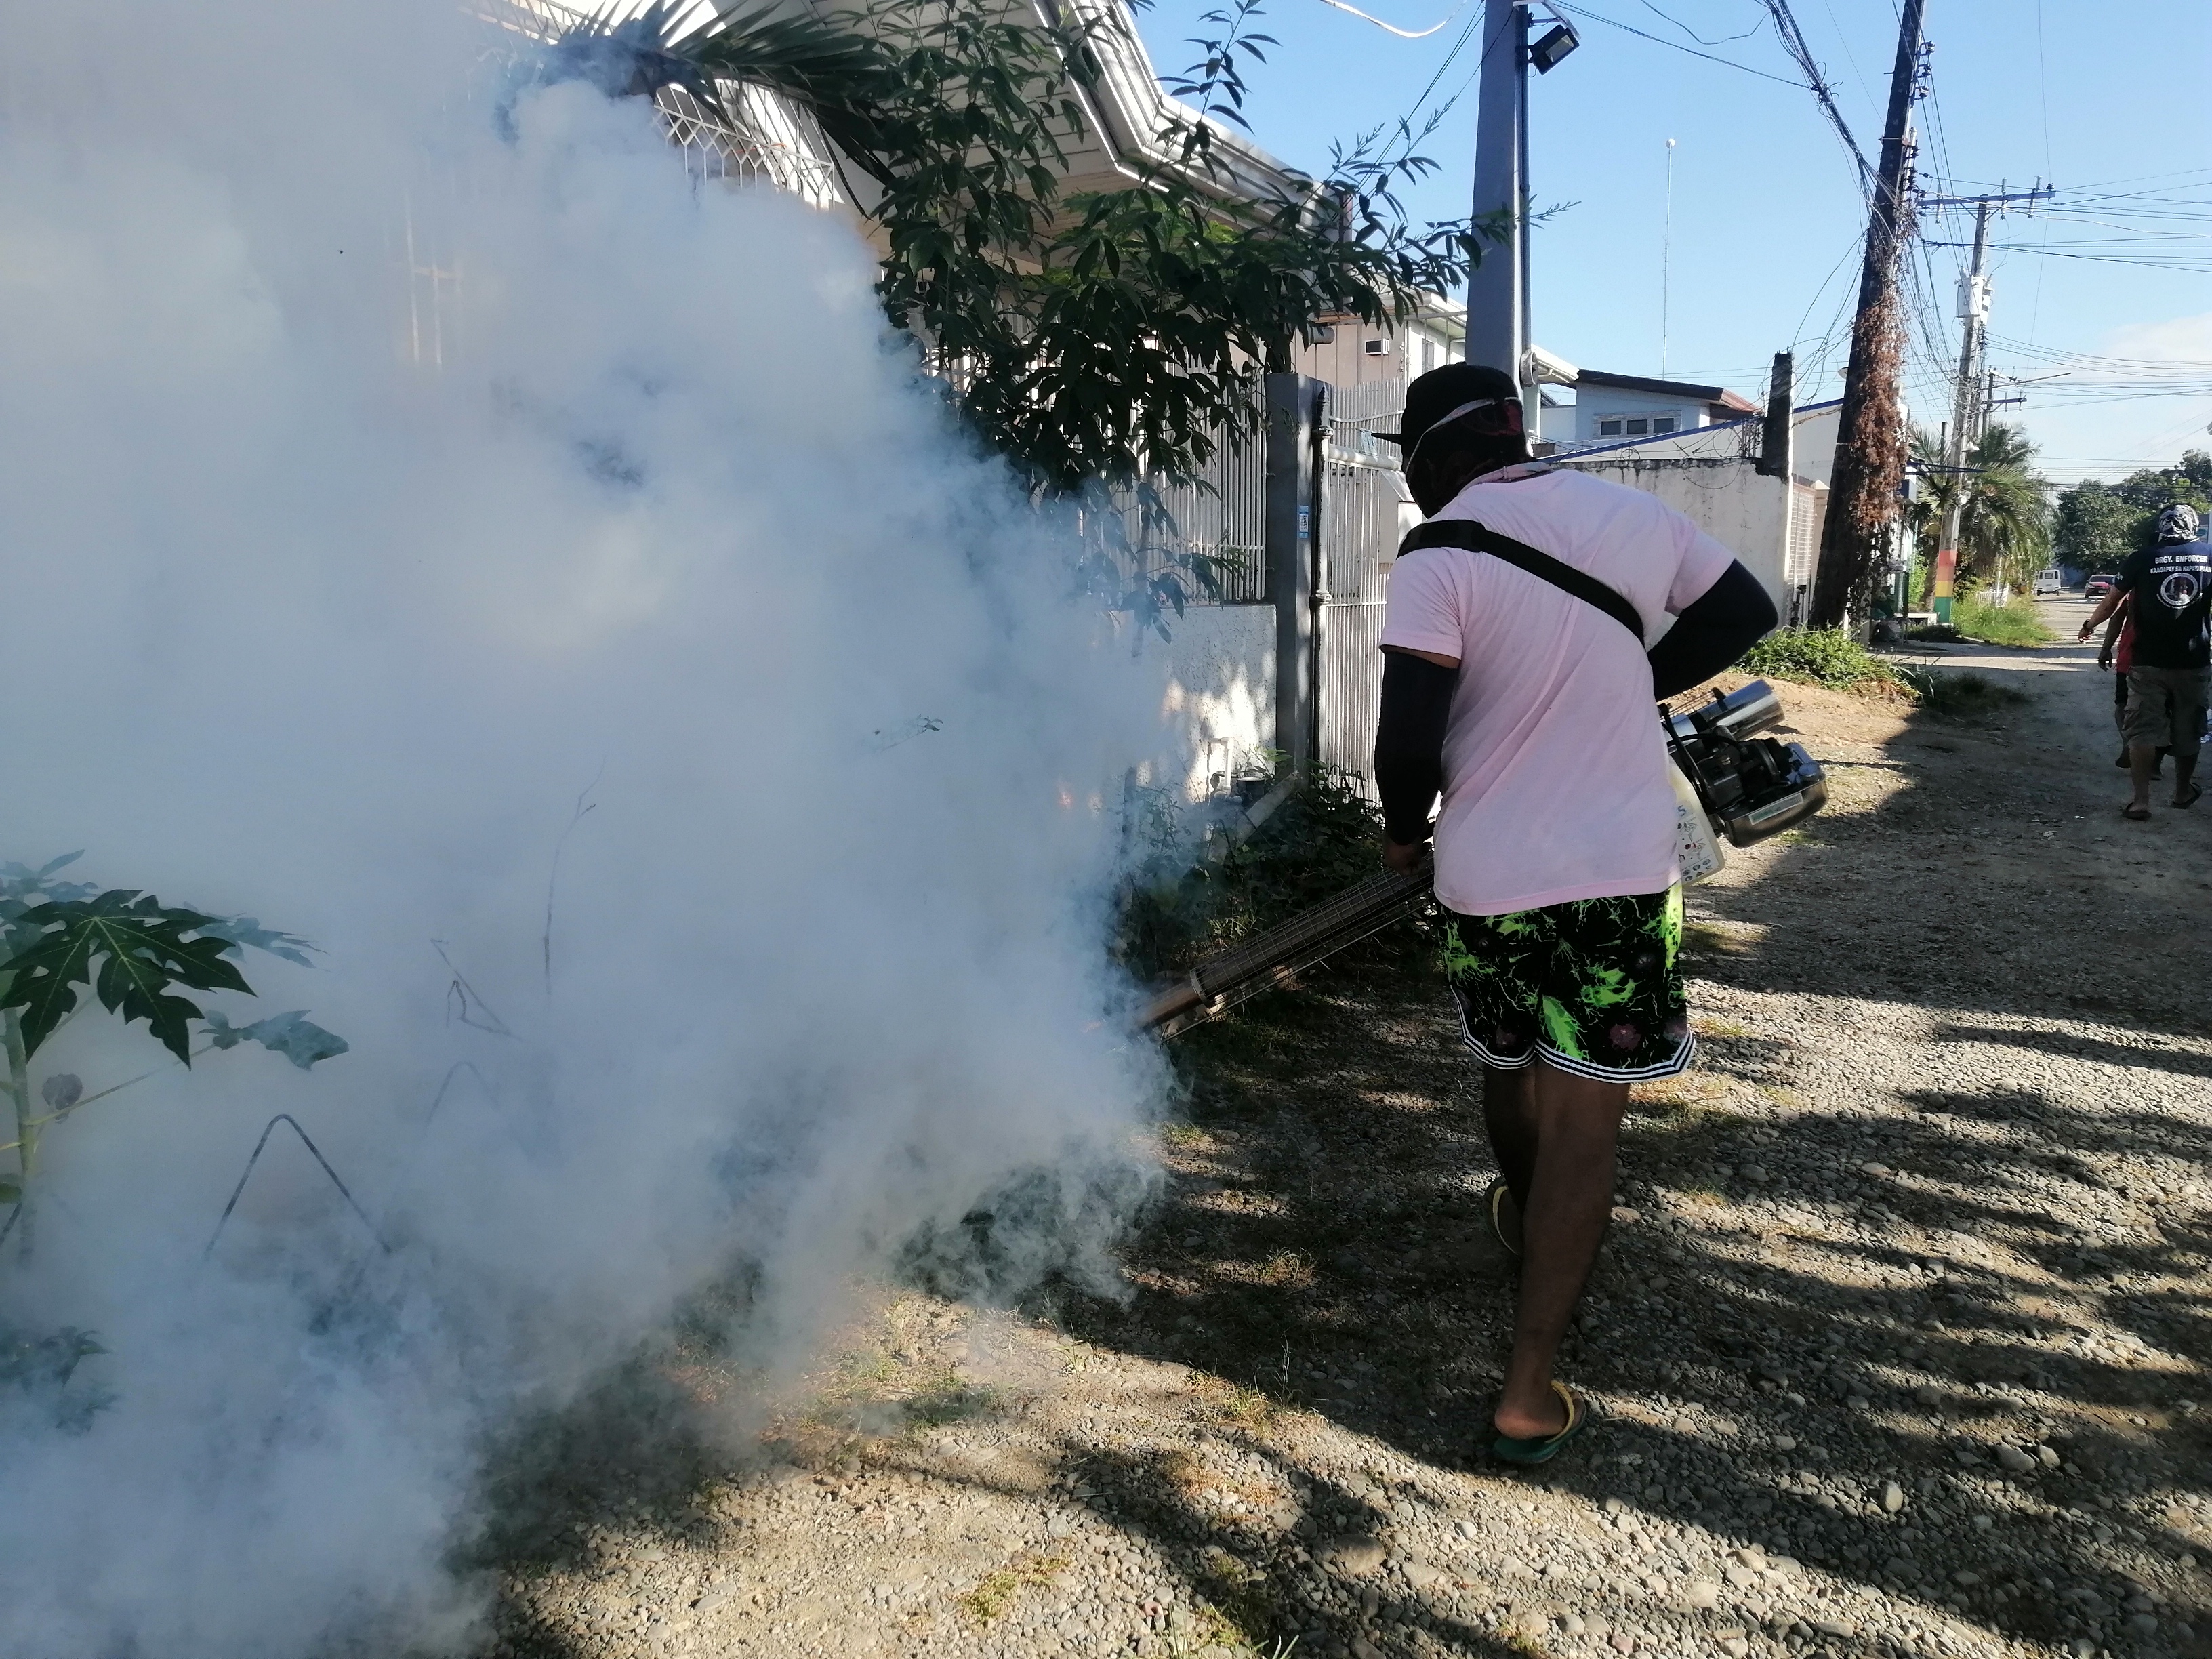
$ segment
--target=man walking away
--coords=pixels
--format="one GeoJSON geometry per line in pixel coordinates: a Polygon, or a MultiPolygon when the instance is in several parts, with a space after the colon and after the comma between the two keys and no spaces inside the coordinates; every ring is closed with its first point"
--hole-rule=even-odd
{"type": "Polygon", "coordinates": [[[2123,565],[2114,585],[2076,636],[2085,641],[2130,595],[2134,640],[2124,732],[2133,789],[2121,815],[2136,823],[2148,818],[2150,787],[2160,747],[2169,747],[2176,761],[2174,807],[2192,807],[2203,793],[2194,778],[2205,716],[2212,638],[2208,633],[2207,613],[2212,611],[2212,544],[2198,540],[2199,519],[2194,508],[2177,501],[2160,511],[2152,546],[2135,552],[2123,565]]]}
{"type": "Polygon", "coordinates": [[[1679,1073],[1694,1053],[1680,967],[1675,801],[1654,704],[1733,662],[1778,620],[1765,590],[1725,548],[1653,496],[1577,471],[1530,463],[1516,386],[1497,368],[1454,363],[1411,383],[1400,443],[1408,488],[1429,520],[1410,535],[1391,575],[1382,644],[1386,658],[1375,759],[1390,868],[1415,868],[1431,839],[1432,805],[1436,896],[1446,910],[1446,969],[1467,1045],[1483,1066],[1486,1124],[1504,1182],[1492,1197],[1492,1222],[1524,1257],[1512,1352],[1494,1415],[1496,1454],[1516,1463],[1547,1462],[1587,1420],[1582,1400],[1553,1376],[1553,1361],[1606,1231],[1612,1203],[1618,1131],[1632,1082],[1679,1073]],[[1674,624],[1646,652],[1670,612],[1674,624]]]}

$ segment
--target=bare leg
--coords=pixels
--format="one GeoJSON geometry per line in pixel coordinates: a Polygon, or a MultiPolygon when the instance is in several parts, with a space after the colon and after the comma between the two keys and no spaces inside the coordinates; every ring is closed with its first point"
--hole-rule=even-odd
{"type": "Polygon", "coordinates": [[[1517,1438],[1554,1433],[1565,1425],[1564,1407],[1550,1387],[1553,1362],[1606,1231],[1611,1209],[1619,1127],[1627,1103],[1627,1085],[1601,1082],[1553,1069],[1540,1060],[1529,1071],[1537,1137],[1533,1174],[1522,1212],[1525,1249],[1513,1346],[1494,1419],[1499,1432],[1517,1438]]]}
{"type": "Polygon", "coordinates": [[[2177,803],[2188,797],[2197,761],[2197,755],[2177,756],[2175,761],[2174,799],[2177,803]]]}
{"type": "Polygon", "coordinates": [[[2128,747],[2133,793],[2130,808],[2148,810],[2151,781],[2157,765],[2157,750],[2154,745],[2130,743],[2128,747]]]}
{"type": "Polygon", "coordinates": [[[1499,1170],[1511,1194],[1517,1213],[1525,1213],[1537,1154],[1538,1138],[1535,1097],[1533,1086],[1539,1067],[1534,1065],[1516,1069],[1483,1068],[1485,1125],[1499,1170]]]}

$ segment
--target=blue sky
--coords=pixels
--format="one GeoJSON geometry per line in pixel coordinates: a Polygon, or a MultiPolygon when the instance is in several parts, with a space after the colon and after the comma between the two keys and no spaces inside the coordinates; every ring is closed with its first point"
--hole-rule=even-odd
{"type": "MultiPolygon", "coordinates": [[[[2212,132],[2197,92],[2212,70],[2212,6],[2197,0],[2145,0],[2123,9],[2079,0],[1925,0],[1935,95],[1917,106],[1923,190],[1955,195],[2051,179],[2060,186],[2056,212],[2001,219],[1994,229],[1993,367],[2027,378],[2066,371],[2002,416],[2025,421],[2054,477],[2116,477],[2212,440],[2212,132]]],[[[1533,241],[1535,338],[1581,366],[1645,375],[1661,372],[1662,243],[1671,248],[1664,370],[1758,394],[1773,350],[1798,350],[1801,397],[1835,395],[1864,218],[1853,164],[1804,86],[1782,82],[1796,74],[1757,0],[1591,0],[1571,13],[1582,48],[1532,88],[1531,184],[1538,204],[1561,207],[1533,241]],[[1671,234],[1666,234],[1667,138],[1674,137],[1671,234]],[[1675,43],[1643,40],[1600,16],[1675,43]]],[[[1255,139],[1282,159],[1312,171],[1326,166],[1331,143],[1405,115],[1481,9],[1481,0],[1352,1],[1410,30],[1452,21],[1426,40],[1402,40],[1318,0],[1270,0],[1260,28],[1278,37],[1246,106],[1255,139]]],[[[1792,0],[1794,11],[1863,149],[1876,156],[1897,26],[1892,0],[1792,0]]],[[[1907,386],[1917,418],[1946,418],[1950,392],[1935,362],[1957,356],[1953,285],[1965,251],[1933,246],[1915,255],[1927,295],[1907,386]]],[[[1407,200],[1417,219],[1462,215],[1469,191],[1475,92],[1471,83],[1423,148],[1440,170],[1407,200]]],[[[1209,0],[1160,0],[1139,22],[1159,70],[1189,64],[1209,0]]],[[[1923,222],[1930,242],[1969,237],[1972,216],[1953,212],[1923,222]]],[[[1476,65],[1471,43],[1443,74],[1439,95],[1458,92],[1476,65]]]]}

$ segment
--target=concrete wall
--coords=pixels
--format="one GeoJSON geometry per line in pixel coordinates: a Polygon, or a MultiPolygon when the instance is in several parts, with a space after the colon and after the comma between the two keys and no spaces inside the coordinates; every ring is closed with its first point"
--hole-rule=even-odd
{"type": "Polygon", "coordinates": [[[1656,495],[1729,549],[1766,589],[1783,617],[1790,615],[1791,590],[1786,562],[1791,497],[1788,481],[1758,475],[1750,459],[1732,457],[1679,458],[1607,453],[1600,456],[1554,458],[1583,471],[1656,495]]]}
{"type": "Polygon", "coordinates": [[[1173,790],[1187,803],[1202,800],[1239,769],[1255,763],[1274,740],[1276,611],[1271,605],[1194,607],[1170,623],[1171,641],[1151,645],[1167,654],[1168,673],[1161,709],[1164,741],[1161,752],[1149,767],[1139,767],[1139,783],[1173,790]]]}

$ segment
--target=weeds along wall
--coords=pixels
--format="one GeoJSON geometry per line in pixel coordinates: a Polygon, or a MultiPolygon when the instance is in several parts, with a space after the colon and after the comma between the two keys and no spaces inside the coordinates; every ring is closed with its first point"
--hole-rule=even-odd
{"type": "MultiPolygon", "coordinates": [[[[33,1397],[0,1387],[0,1654],[222,1658],[460,1650],[480,1606],[442,1565],[478,1522],[477,1460],[522,1412],[556,1405],[659,1328],[686,1291],[734,1268],[754,1287],[733,1338],[747,1363],[793,1366],[853,1276],[1019,1176],[1032,1231],[994,1241],[1002,1261],[1106,1278],[1102,1245],[1148,1177],[1127,1147],[1161,1083],[1155,1057],[1117,1036],[1101,945],[1118,843],[1113,786],[1135,758],[1164,752],[1162,669],[1070,594],[1066,554],[958,439],[879,328],[868,253],[844,225],[787,199],[693,186],[642,105],[518,72],[517,46],[439,0],[331,8],[268,0],[67,7],[0,1],[0,699],[5,859],[87,850],[73,874],[289,928],[322,948],[313,971],[257,957],[236,1018],[300,1007],[352,1045],[308,1074],[253,1048],[171,1067],[49,1132],[36,1254],[0,1251],[0,1320],[17,1332],[89,1328],[108,1349],[82,1379],[114,1397],[80,1434],[58,1432],[33,1397]],[[217,1249],[201,1253],[248,1148],[276,1111],[307,1126],[392,1248],[380,1251],[293,1142],[276,1140],[217,1249]]],[[[38,1060],[97,1089],[145,1067],[149,1045],[95,1010],[60,1030],[38,1060]]]]}

